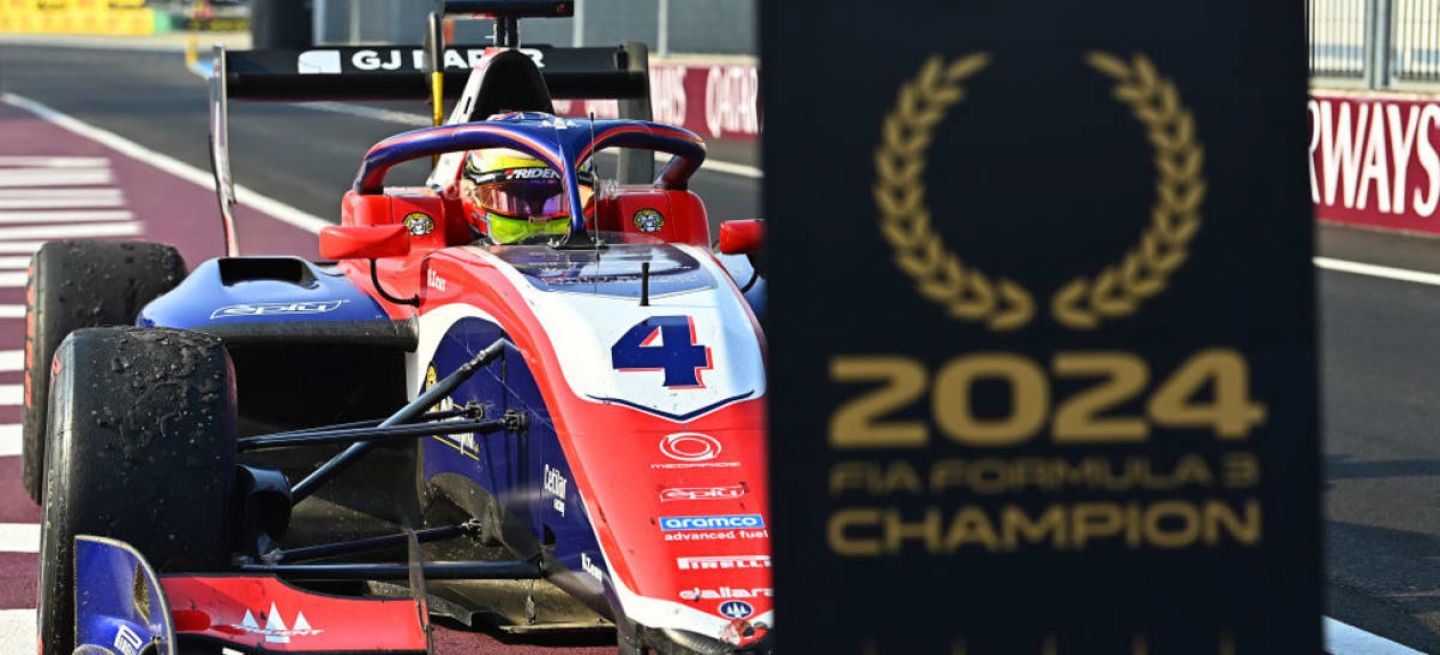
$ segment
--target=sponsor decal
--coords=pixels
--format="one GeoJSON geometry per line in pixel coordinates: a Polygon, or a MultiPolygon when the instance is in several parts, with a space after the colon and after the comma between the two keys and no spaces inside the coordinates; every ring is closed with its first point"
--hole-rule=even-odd
{"type": "Polygon", "coordinates": [[[260,613],[265,620],[265,625],[261,627],[253,612],[247,609],[241,624],[228,626],[251,634],[262,635],[267,643],[290,643],[292,637],[303,637],[317,635],[323,633],[324,629],[316,629],[311,626],[302,611],[297,611],[291,624],[287,625],[276,605],[272,602],[268,613],[260,613]]]}
{"type": "Polygon", "coordinates": [[[547,167],[525,167],[521,168],[506,169],[501,177],[506,180],[559,179],[559,174],[555,171],[547,167]]]}
{"type": "Polygon", "coordinates": [[[331,50],[302,51],[297,58],[297,73],[302,75],[309,74],[339,74],[341,70],[341,55],[339,51],[331,50]]]}
{"type": "Polygon", "coordinates": [[[652,233],[660,231],[665,226],[665,220],[662,214],[656,210],[647,208],[637,211],[632,218],[632,222],[637,229],[645,233],[652,233]]]}
{"type": "Polygon", "coordinates": [[[671,488],[661,489],[660,498],[661,502],[737,499],[745,495],[745,488],[740,485],[728,486],[681,488],[671,488]]]}
{"type": "Polygon", "coordinates": [[[716,66],[710,68],[705,83],[705,123],[711,136],[718,138],[735,134],[758,134],[760,130],[760,118],[758,108],[759,85],[758,68],[751,66],[716,66]]]}
{"type": "Polygon", "coordinates": [[[650,469],[661,470],[705,469],[721,469],[740,468],[740,462],[704,462],[702,463],[670,463],[652,464],[650,469]]]}
{"type": "MultiPolygon", "coordinates": [[[[476,461],[480,460],[477,440],[474,432],[448,435],[436,435],[431,438],[453,448],[462,454],[476,461]]],[[[433,364],[427,367],[423,390],[428,390],[438,382],[438,374],[433,364]]],[[[453,398],[447,396],[439,401],[431,410],[437,412],[446,412],[454,410],[456,406],[453,398]]]]}
{"type": "Polygon", "coordinates": [[[712,460],[718,456],[722,450],[722,444],[716,439],[708,435],[694,432],[668,434],[660,441],[660,449],[663,454],[671,459],[684,462],[698,462],[712,460]]]}
{"type": "Polygon", "coordinates": [[[329,300],[321,301],[278,302],[228,305],[221,307],[213,311],[210,317],[212,320],[222,318],[263,316],[276,315],[295,315],[322,314],[332,312],[340,308],[347,300],[329,300]]]}
{"type": "Polygon", "coordinates": [[[447,286],[447,281],[432,269],[427,271],[427,285],[432,288],[438,291],[444,292],[447,286]]]}
{"type": "Polygon", "coordinates": [[[116,651],[122,655],[136,655],[145,644],[141,637],[137,634],[129,627],[125,625],[120,625],[113,642],[116,651]]]}
{"type": "Polygon", "coordinates": [[[408,214],[402,219],[402,223],[412,236],[422,236],[431,234],[434,230],[435,226],[435,222],[432,217],[422,212],[413,212],[408,214]]]}
{"type": "Polygon", "coordinates": [[[677,565],[680,570],[723,570],[746,569],[766,569],[771,568],[771,559],[769,555],[752,555],[748,556],[727,556],[685,557],[677,558],[677,565]]]}
{"type": "Polygon", "coordinates": [[[721,615],[734,620],[744,619],[750,617],[753,613],[753,608],[750,604],[743,601],[735,600],[722,603],[718,608],[721,615]]]}
{"type": "Polygon", "coordinates": [[[757,514],[694,516],[672,517],[660,517],[660,526],[663,531],[691,531],[714,530],[747,529],[761,529],[766,527],[763,517],[757,514]]]}
{"type": "Polygon", "coordinates": [[[768,530],[764,529],[751,530],[747,529],[739,530],[711,531],[689,531],[669,532],[664,535],[664,540],[670,542],[703,541],[719,541],[769,539],[768,530]]]}
{"type": "Polygon", "coordinates": [[[1325,94],[1312,97],[1307,105],[1309,117],[1309,181],[1311,198],[1319,219],[1388,228],[1432,232],[1440,231],[1435,218],[1440,208],[1440,143],[1435,131],[1440,127],[1440,105],[1427,98],[1361,97],[1325,94]]]}
{"type": "Polygon", "coordinates": [[[601,570],[590,557],[587,553],[581,553],[581,566],[582,570],[597,580],[603,582],[603,574],[601,570]]]}
{"type": "Polygon", "coordinates": [[[651,465],[652,469],[663,470],[718,468],[739,468],[740,462],[711,462],[722,452],[722,446],[718,439],[706,434],[690,432],[667,434],[660,442],[661,453],[678,463],[660,463],[651,465]]]}
{"type": "Polygon", "coordinates": [[[565,502],[567,498],[568,480],[559,470],[545,464],[543,468],[544,473],[543,478],[542,489],[544,496],[553,498],[552,505],[556,512],[563,516],[565,515],[565,502]]]}
{"type": "Polygon", "coordinates": [[[681,599],[687,601],[773,598],[774,593],[772,588],[759,587],[749,588],[735,588],[723,586],[715,589],[703,588],[693,588],[681,591],[679,595],[681,599]]]}
{"type": "MultiPolygon", "coordinates": [[[[422,48],[368,48],[351,51],[347,62],[344,50],[328,49],[302,51],[297,58],[297,73],[315,75],[337,75],[346,73],[384,71],[422,71],[425,66],[425,54],[422,48]]],[[[482,61],[484,54],[484,48],[447,49],[443,57],[445,68],[472,69],[482,61]]],[[[520,48],[520,52],[530,57],[539,68],[544,68],[544,50],[520,48]]]]}

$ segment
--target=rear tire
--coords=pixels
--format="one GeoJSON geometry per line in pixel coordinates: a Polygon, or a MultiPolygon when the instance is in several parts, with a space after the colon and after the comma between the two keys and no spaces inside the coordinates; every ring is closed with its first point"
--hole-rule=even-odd
{"type": "Polygon", "coordinates": [[[47,443],[46,494],[40,552],[39,631],[44,653],[71,653],[74,648],[74,600],[77,590],[74,569],[74,538],[78,533],[109,537],[132,544],[159,572],[220,572],[228,569],[232,543],[231,506],[236,470],[236,409],[233,368],[219,338],[199,333],[161,328],[86,328],[72,333],[58,348],[47,443]]]}
{"type": "Polygon", "coordinates": [[[172,246],[148,243],[92,241],[59,241],[44,244],[32,260],[27,293],[22,460],[23,482],[32,500],[41,503],[44,485],[44,454],[51,362],[55,350],[69,333],[80,328],[125,325],[133,325],[142,307],[175,287],[186,277],[186,265],[179,253],[172,246]]]}

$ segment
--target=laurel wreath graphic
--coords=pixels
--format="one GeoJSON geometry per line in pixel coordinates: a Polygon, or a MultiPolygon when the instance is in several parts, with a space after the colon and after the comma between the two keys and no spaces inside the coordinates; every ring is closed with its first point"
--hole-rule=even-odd
{"type": "Polygon", "coordinates": [[[953,253],[947,250],[942,239],[933,229],[925,198],[925,154],[932,140],[934,127],[944,118],[947,111],[964,98],[963,82],[987,66],[990,58],[984,52],[961,57],[947,66],[938,55],[927,60],[917,77],[902,86],[895,108],[884,118],[882,143],[875,154],[877,180],[872,192],[880,214],[882,235],[892,246],[896,265],[913,279],[919,294],[946,307],[951,316],[964,321],[983,322],[994,331],[1014,330],[1030,322],[1036,306],[1029,292],[1012,280],[1002,278],[992,282],[981,270],[968,267],[953,253]]]}
{"type": "MultiPolygon", "coordinates": [[[[1010,331],[1027,325],[1035,315],[1035,303],[1028,289],[1005,277],[993,280],[946,248],[940,235],[933,230],[925,195],[924,173],[933,131],[949,109],[964,99],[964,82],[990,64],[988,53],[974,53],[947,63],[938,55],[927,60],[916,77],[903,84],[895,106],[884,119],[881,143],[875,152],[876,180],[873,190],[882,234],[892,248],[896,265],[913,280],[920,295],[942,306],[957,320],[982,323],[994,331],[1010,331]]],[[[1112,95],[1129,108],[1145,130],[1155,155],[1157,197],[1151,211],[1151,222],[1119,263],[1106,267],[1094,278],[1079,276],[1066,283],[1051,298],[1051,314],[1060,324],[1077,329],[1095,329],[1104,320],[1132,315],[1145,300],[1161,292],[1188,255],[1188,245],[1201,227],[1201,210],[1206,190],[1203,147],[1198,143],[1193,116],[1184,106],[1173,81],[1160,75],[1148,57],[1137,53],[1130,61],[1102,52],[1089,52],[1086,58],[1090,67],[1115,80],[1112,95]]]]}

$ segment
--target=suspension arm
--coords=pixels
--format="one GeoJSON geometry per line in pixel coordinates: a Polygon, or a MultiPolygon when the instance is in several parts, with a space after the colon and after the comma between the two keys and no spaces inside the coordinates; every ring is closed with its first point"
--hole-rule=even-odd
{"type": "MultiPolygon", "coordinates": [[[[483,349],[467,362],[379,424],[378,428],[386,428],[407,423],[424,414],[426,409],[439,403],[484,366],[499,357],[507,345],[514,347],[508,340],[502,338],[483,349]]],[[[324,463],[294,486],[291,491],[293,503],[298,503],[307,497],[376,446],[377,441],[363,441],[354,444],[324,463]]]]}

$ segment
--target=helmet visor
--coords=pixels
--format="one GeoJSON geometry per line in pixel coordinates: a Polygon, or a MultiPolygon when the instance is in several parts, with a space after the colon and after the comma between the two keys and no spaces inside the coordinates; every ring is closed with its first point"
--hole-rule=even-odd
{"type": "MultiPolygon", "coordinates": [[[[533,179],[500,179],[479,185],[476,189],[476,199],[485,209],[510,216],[537,218],[549,218],[569,216],[568,203],[561,180],[557,177],[545,178],[541,177],[533,179]]],[[[515,169],[515,173],[522,171],[550,172],[549,169],[515,169]]]]}
{"type": "Polygon", "coordinates": [[[514,218],[489,212],[486,219],[488,236],[496,243],[501,244],[518,243],[539,236],[563,236],[569,232],[569,219],[565,217],[547,220],[531,220],[523,218],[514,218]]]}

